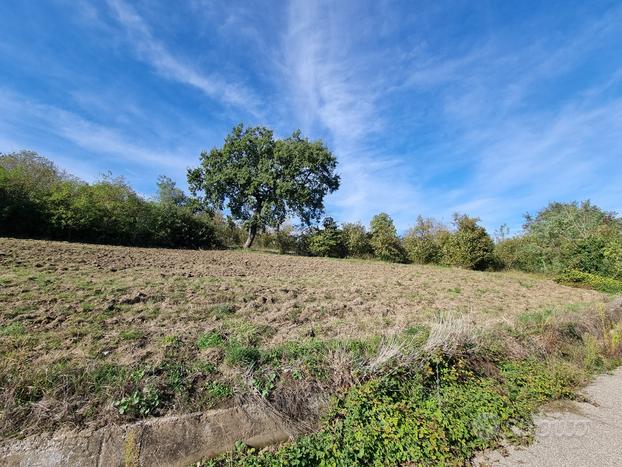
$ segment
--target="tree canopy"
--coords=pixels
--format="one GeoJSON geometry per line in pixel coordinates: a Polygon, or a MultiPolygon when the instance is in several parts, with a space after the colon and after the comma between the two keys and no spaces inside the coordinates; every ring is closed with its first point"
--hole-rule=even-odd
{"type": "Polygon", "coordinates": [[[371,243],[375,256],[383,261],[400,262],[404,262],[406,258],[392,218],[387,213],[381,213],[374,216],[371,220],[370,225],[371,243]]]}
{"type": "Polygon", "coordinates": [[[158,184],[158,201],[145,200],[135,192],[123,178],[106,175],[90,185],[58,169],[52,162],[32,151],[22,151],[7,154],[0,154],[0,235],[47,238],[74,241],[149,246],[184,247],[217,247],[221,244],[213,226],[212,217],[195,209],[189,198],[167,177],[160,177],[158,184]]]}
{"type": "Polygon", "coordinates": [[[250,248],[259,229],[269,227],[278,228],[290,216],[299,218],[303,224],[308,225],[315,221],[319,221],[324,212],[324,196],[338,189],[340,178],[335,172],[337,161],[335,157],[321,141],[309,141],[297,130],[288,138],[275,140],[272,130],[261,126],[246,128],[240,123],[226,138],[222,148],[216,148],[200,154],[200,167],[188,170],[188,181],[191,192],[196,196],[203,192],[202,202],[215,209],[227,208],[234,219],[243,221],[248,231],[248,236],[244,246],[250,248]]]}

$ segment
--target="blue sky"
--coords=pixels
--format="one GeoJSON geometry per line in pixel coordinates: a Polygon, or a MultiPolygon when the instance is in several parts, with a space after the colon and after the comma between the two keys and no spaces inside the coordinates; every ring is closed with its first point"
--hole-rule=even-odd
{"type": "Polygon", "coordinates": [[[4,0],[0,8],[0,152],[31,148],[55,161],[59,166],[90,182],[106,171],[125,177],[140,194],[152,195],[158,174],[168,174],[185,188],[185,168],[196,165],[201,151],[221,144],[226,133],[238,122],[271,126],[280,137],[299,127],[310,139],[322,138],[339,158],[342,188],[327,199],[327,213],[341,221],[368,221],[375,212],[388,211],[402,232],[421,214],[449,220],[455,210],[477,216],[491,230],[506,222],[517,233],[525,211],[533,212],[550,202],[588,199],[609,210],[622,211],[622,3],[618,1],[361,1],[187,1],[67,0],[31,2],[4,0]]]}

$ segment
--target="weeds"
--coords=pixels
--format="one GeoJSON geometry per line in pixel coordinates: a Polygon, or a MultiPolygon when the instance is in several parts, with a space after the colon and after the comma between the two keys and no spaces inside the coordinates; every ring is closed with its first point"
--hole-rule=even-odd
{"type": "Polygon", "coordinates": [[[232,388],[222,383],[215,381],[211,381],[205,385],[205,390],[214,401],[217,401],[231,397],[233,393],[232,388]]]}
{"type": "Polygon", "coordinates": [[[559,275],[554,279],[557,283],[574,287],[593,289],[598,291],[616,294],[622,293],[622,281],[611,278],[589,273],[574,270],[559,275]]]}
{"type": "Polygon", "coordinates": [[[202,350],[210,348],[219,347],[224,343],[224,338],[217,332],[213,331],[201,335],[197,341],[197,347],[202,350]]]}
{"type": "MultiPolygon", "coordinates": [[[[379,345],[375,359],[367,364],[369,377],[334,399],[319,431],[278,448],[262,450],[236,448],[235,452],[207,462],[203,465],[225,465],[232,460],[238,465],[399,465],[403,464],[446,465],[465,464],[479,450],[498,446],[503,440],[529,436],[532,425],[531,414],[541,405],[549,400],[575,398],[575,389],[587,381],[593,371],[619,362],[619,347],[613,355],[610,344],[622,341],[621,309],[611,308],[600,316],[602,328],[586,322],[570,322],[569,311],[546,309],[520,316],[512,332],[500,327],[501,339],[482,335],[474,346],[474,336],[463,321],[446,316],[430,330],[428,339],[423,345],[409,350],[398,337],[379,345]],[[523,349],[524,357],[513,358],[513,347],[537,340],[548,342],[554,335],[556,352],[542,354],[538,352],[540,345],[534,342],[523,349]]],[[[269,398],[270,390],[260,394],[269,398]]],[[[418,335],[422,330],[405,333],[418,335]]]]}
{"type": "Polygon", "coordinates": [[[156,389],[150,388],[145,388],[141,391],[135,391],[129,396],[125,397],[118,401],[114,402],[114,406],[118,409],[120,415],[127,415],[144,417],[152,414],[158,409],[161,404],[160,395],[156,389]]]}

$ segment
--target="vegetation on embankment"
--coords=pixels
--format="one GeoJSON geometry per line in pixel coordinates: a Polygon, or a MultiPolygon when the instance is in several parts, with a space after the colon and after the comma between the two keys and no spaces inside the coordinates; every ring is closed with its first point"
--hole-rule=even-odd
{"type": "Polygon", "coordinates": [[[215,459],[203,461],[203,466],[238,465],[256,466],[283,465],[400,465],[404,464],[439,465],[464,465],[479,451],[496,447],[505,442],[524,442],[530,440],[533,412],[550,400],[577,397],[575,390],[588,381],[591,375],[620,364],[622,329],[622,301],[616,307],[594,310],[594,315],[542,313],[527,313],[519,316],[516,324],[492,329],[479,335],[463,333],[446,324],[436,329],[419,351],[402,347],[385,361],[382,369],[335,397],[319,431],[278,447],[258,451],[239,444],[234,451],[215,459]]]}
{"type": "Polygon", "coordinates": [[[565,273],[560,274],[555,277],[555,282],[565,285],[575,287],[591,289],[614,294],[622,293],[622,280],[618,280],[611,278],[575,270],[572,270],[565,273]]]}

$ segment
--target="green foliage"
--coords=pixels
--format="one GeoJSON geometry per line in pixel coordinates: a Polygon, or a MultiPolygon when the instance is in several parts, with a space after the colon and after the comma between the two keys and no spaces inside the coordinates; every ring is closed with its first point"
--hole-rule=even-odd
{"type": "Polygon", "coordinates": [[[57,169],[52,162],[31,151],[21,151],[16,153],[0,154],[0,235],[43,235],[47,234],[46,209],[46,199],[51,188],[65,179],[66,175],[57,169]]]}
{"type": "Polygon", "coordinates": [[[144,417],[153,414],[159,407],[161,403],[159,392],[152,388],[143,388],[143,391],[135,391],[131,394],[115,402],[114,405],[118,410],[120,415],[140,416],[144,417]]]}
{"type": "Polygon", "coordinates": [[[555,281],[561,284],[575,287],[592,289],[615,294],[622,293],[622,281],[598,275],[575,270],[573,270],[558,275],[555,277],[555,281]]]}
{"type": "Polygon", "coordinates": [[[209,395],[213,399],[218,400],[225,399],[232,396],[233,392],[231,388],[225,384],[215,381],[211,381],[205,385],[205,390],[209,395]]]}
{"type": "Polygon", "coordinates": [[[573,269],[615,278],[622,278],[622,219],[618,218],[615,213],[604,211],[588,201],[580,203],[552,203],[534,217],[526,215],[524,254],[538,259],[529,261],[533,270],[557,273],[573,269]]]}
{"type": "Polygon", "coordinates": [[[504,268],[522,270],[532,272],[538,271],[540,267],[540,258],[533,245],[527,237],[521,236],[504,239],[495,244],[494,251],[495,259],[500,266],[504,268]]]}
{"type": "Polygon", "coordinates": [[[622,235],[620,235],[609,239],[605,242],[602,254],[603,254],[603,262],[602,269],[604,274],[617,279],[622,280],[622,235]]]}
{"type": "Polygon", "coordinates": [[[269,226],[276,227],[282,224],[288,216],[296,216],[306,225],[320,218],[324,210],[323,200],[326,194],[339,188],[339,176],[334,173],[337,161],[321,141],[312,142],[302,137],[299,131],[294,132],[291,137],[283,140],[274,140],[272,131],[264,127],[244,128],[241,123],[226,137],[223,148],[201,153],[201,166],[188,171],[188,181],[193,194],[204,193],[204,202],[216,209],[222,209],[226,204],[234,219],[243,221],[248,230],[248,236],[245,246],[250,248],[259,229],[269,226]]]}
{"type": "Polygon", "coordinates": [[[212,222],[215,232],[215,237],[219,243],[226,247],[236,247],[242,244],[244,240],[244,230],[229,216],[225,216],[219,212],[214,212],[212,218],[212,222]]]}
{"type": "Polygon", "coordinates": [[[455,231],[451,233],[443,245],[443,261],[447,264],[475,270],[484,270],[494,266],[494,255],[493,257],[494,243],[484,228],[478,225],[479,219],[457,214],[454,217],[455,231]]]}
{"type": "Polygon", "coordinates": [[[574,389],[581,381],[581,376],[574,368],[562,363],[550,364],[532,359],[507,362],[501,365],[501,376],[505,378],[509,395],[525,413],[531,412],[544,402],[555,399],[569,398],[573,397],[574,389]]]}
{"type": "Polygon", "coordinates": [[[420,264],[437,263],[442,262],[443,250],[443,245],[449,234],[448,229],[442,224],[431,218],[424,218],[418,215],[416,225],[408,231],[403,240],[404,248],[410,261],[420,264]]]}
{"type": "Polygon", "coordinates": [[[359,223],[347,223],[342,226],[342,231],[347,257],[368,258],[373,256],[373,251],[368,234],[365,228],[365,226],[359,223]]]}
{"type": "Polygon", "coordinates": [[[176,187],[176,183],[169,177],[160,174],[157,181],[157,196],[159,203],[166,205],[183,206],[189,203],[190,201],[186,196],[182,190],[176,187]]]}
{"type": "Polygon", "coordinates": [[[554,398],[569,397],[578,381],[572,370],[564,365],[550,365],[530,360],[501,363],[499,379],[480,375],[468,370],[462,361],[448,361],[433,359],[423,370],[413,374],[378,378],[353,388],[335,402],[327,416],[321,432],[300,438],[276,451],[258,451],[251,449],[238,449],[232,454],[208,462],[204,465],[224,465],[232,459],[239,465],[257,466],[286,465],[456,465],[465,463],[479,450],[497,446],[504,437],[515,437],[512,427],[529,428],[532,411],[541,403],[554,398]]]}
{"type": "Polygon", "coordinates": [[[199,337],[197,341],[197,347],[200,349],[206,349],[210,348],[219,347],[224,343],[224,338],[217,332],[213,331],[204,334],[199,337]]]}
{"type": "Polygon", "coordinates": [[[115,244],[178,247],[219,247],[210,215],[196,211],[196,207],[168,177],[160,177],[158,184],[159,192],[159,202],[146,201],[136,194],[124,180],[106,175],[94,184],[84,183],[61,172],[51,162],[35,153],[24,151],[17,153],[0,155],[0,234],[21,236],[42,237],[65,240],[115,244]]]}
{"type": "Polygon", "coordinates": [[[261,352],[256,347],[243,345],[237,341],[233,341],[228,343],[225,349],[225,362],[231,365],[249,365],[256,364],[261,359],[261,352]]]}
{"type": "Polygon", "coordinates": [[[276,228],[268,228],[259,234],[257,238],[256,243],[259,248],[277,250],[280,254],[295,253],[297,248],[297,234],[294,228],[291,224],[287,223],[276,228]]]}
{"type": "Polygon", "coordinates": [[[385,213],[380,213],[372,218],[370,225],[370,231],[371,237],[370,241],[374,254],[377,258],[385,261],[398,262],[406,262],[406,256],[399,239],[393,221],[389,215],[385,213]]]}
{"type": "Polygon", "coordinates": [[[278,378],[278,374],[274,371],[268,371],[270,372],[256,373],[251,380],[251,384],[255,387],[262,397],[266,398],[270,396],[271,392],[275,389],[278,378]]]}
{"type": "Polygon", "coordinates": [[[154,240],[157,245],[169,247],[187,247],[191,248],[208,247],[214,247],[218,246],[220,242],[216,240],[215,232],[210,219],[206,214],[194,214],[188,209],[178,207],[172,204],[159,204],[154,207],[154,216],[152,225],[154,240]]]}
{"type": "Polygon", "coordinates": [[[321,256],[336,257],[340,258],[345,256],[346,250],[344,243],[343,234],[331,217],[327,217],[323,222],[323,228],[309,236],[308,243],[309,252],[315,256],[321,256]]]}

